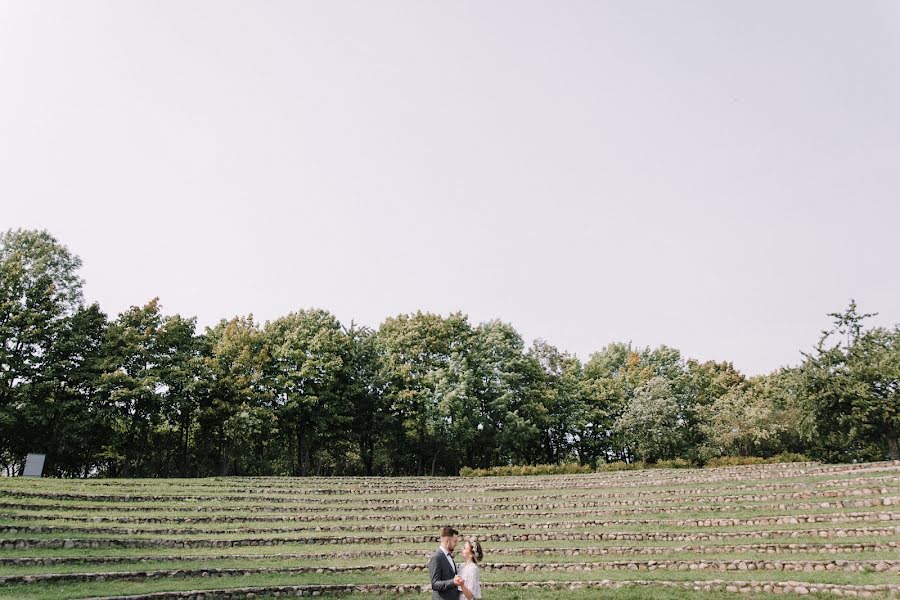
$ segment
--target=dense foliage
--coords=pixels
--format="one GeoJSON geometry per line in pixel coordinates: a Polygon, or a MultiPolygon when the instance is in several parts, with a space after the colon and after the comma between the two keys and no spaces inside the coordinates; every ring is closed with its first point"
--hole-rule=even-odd
{"type": "Polygon", "coordinates": [[[377,330],[344,325],[324,309],[300,310],[260,325],[252,316],[231,318],[199,333],[195,319],[165,314],[156,299],[109,319],[96,304],[84,305],[78,258],[45,231],[13,230],[0,235],[0,459],[10,475],[20,471],[27,452],[47,453],[46,473],[62,476],[199,476],[223,474],[456,474],[463,468],[575,463],[593,468],[612,461],[687,461],[694,464],[731,457],[797,452],[828,460],[900,459],[900,329],[867,328],[854,303],[833,317],[834,324],[800,366],[749,379],[728,363],[694,361],[670,347],[640,348],[613,342],[583,362],[539,339],[528,348],[513,326],[497,321],[474,325],[461,313],[443,316],[419,312],[388,318],[377,330]]]}

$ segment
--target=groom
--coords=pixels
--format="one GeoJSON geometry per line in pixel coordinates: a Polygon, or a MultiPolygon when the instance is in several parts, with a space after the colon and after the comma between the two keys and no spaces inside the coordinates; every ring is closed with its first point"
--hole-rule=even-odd
{"type": "Polygon", "coordinates": [[[457,567],[453,560],[452,553],[458,541],[458,531],[451,527],[446,526],[441,529],[440,547],[431,557],[428,564],[428,570],[431,578],[432,600],[459,600],[459,587],[463,582],[462,578],[457,574],[457,567]]]}

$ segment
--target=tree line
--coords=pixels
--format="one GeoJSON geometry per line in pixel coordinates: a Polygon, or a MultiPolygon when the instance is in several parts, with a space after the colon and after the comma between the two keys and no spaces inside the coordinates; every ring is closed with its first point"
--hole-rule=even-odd
{"type": "Polygon", "coordinates": [[[463,467],[577,463],[594,466],[608,461],[685,459],[697,464],[723,456],[763,456],[792,451],[825,461],[899,459],[900,328],[868,327],[853,301],[844,311],[832,314],[833,323],[799,365],[750,378],[728,363],[688,359],[672,347],[640,348],[619,341],[601,348],[584,362],[540,339],[528,346],[513,326],[500,321],[473,324],[462,312],[444,316],[420,312],[387,318],[377,329],[343,324],[325,309],[300,310],[262,324],[250,316],[234,317],[198,332],[196,318],[165,314],[157,298],[110,318],[98,305],[84,303],[79,258],[46,231],[17,230],[0,233],[0,462],[8,475],[20,474],[27,452],[46,453],[45,474],[57,476],[174,477],[225,475],[432,475],[455,474],[463,467]]]}

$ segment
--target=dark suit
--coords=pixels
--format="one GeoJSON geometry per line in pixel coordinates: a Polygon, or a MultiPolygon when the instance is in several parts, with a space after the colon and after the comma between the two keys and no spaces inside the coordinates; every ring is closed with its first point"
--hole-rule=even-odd
{"type": "Polygon", "coordinates": [[[453,580],[456,575],[455,566],[451,566],[450,562],[442,550],[438,549],[432,556],[428,563],[428,569],[431,580],[432,600],[459,600],[459,590],[458,586],[454,584],[453,580]]]}

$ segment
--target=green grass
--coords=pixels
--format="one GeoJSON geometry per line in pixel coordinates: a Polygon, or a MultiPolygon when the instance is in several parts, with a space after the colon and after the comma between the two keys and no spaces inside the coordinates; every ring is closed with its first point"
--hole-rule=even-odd
{"type": "MultiPolygon", "coordinates": [[[[487,524],[512,521],[527,523],[538,523],[550,520],[563,521],[593,520],[600,519],[608,520],[685,519],[712,519],[778,517],[791,515],[792,504],[780,503],[775,505],[729,507],[730,510],[705,511],[692,505],[668,505],[657,507],[658,511],[648,510],[630,514],[609,514],[628,512],[627,507],[566,509],[549,511],[550,515],[538,514],[511,515],[504,517],[503,513],[492,511],[488,517],[477,511],[456,511],[455,516],[465,514],[470,524],[487,524]],[[677,513],[664,512],[672,508],[679,509],[677,513]]],[[[384,526],[409,524],[418,525],[432,525],[445,521],[448,515],[415,521],[403,520],[420,514],[413,511],[383,515],[377,510],[360,513],[358,520],[341,520],[337,514],[306,514],[298,510],[292,514],[264,513],[249,515],[254,520],[248,522],[258,526],[283,523],[298,527],[325,526],[351,526],[368,522],[366,515],[378,517],[377,522],[384,526]],[[289,521],[279,519],[288,516],[320,517],[310,521],[289,521]]],[[[0,525],[19,526],[40,526],[63,525],[74,527],[91,527],[154,528],[162,525],[155,523],[80,520],[98,517],[95,511],[54,511],[50,513],[16,509],[0,512],[0,525]]],[[[800,510],[805,515],[834,514],[840,512],[869,513],[897,512],[898,508],[884,505],[840,508],[834,506],[820,507],[808,502],[800,510]]],[[[232,513],[196,513],[184,514],[170,512],[152,514],[153,519],[174,518],[209,518],[220,517],[234,519],[240,517],[232,513]]],[[[232,528],[234,523],[205,521],[200,523],[178,522],[173,524],[181,528],[232,528]]],[[[109,511],[101,515],[105,519],[120,517],[136,518],[134,514],[109,511]]]]}
{"type": "MultiPolygon", "coordinates": [[[[600,598],[607,600],[697,600],[734,600],[738,597],[734,593],[696,591],[655,587],[651,588],[641,587],[630,587],[617,589],[549,590],[522,590],[492,589],[489,593],[490,600],[596,600],[600,598]]],[[[771,600],[774,596],[770,594],[754,594],[740,594],[740,598],[751,600],[771,600]]],[[[342,597],[346,600],[368,600],[371,596],[354,594],[342,597]]],[[[832,600],[836,597],[831,594],[815,594],[806,597],[832,600]]],[[[262,596],[260,600],[274,600],[275,596],[262,596]]],[[[379,596],[383,598],[389,598],[392,596],[379,596]]],[[[400,598],[405,596],[395,596],[400,598]]]]}
{"type": "MultiPolygon", "coordinates": [[[[0,557],[42,557],[46,556],[79,557],[108,556],[118,557],[137,556],[168,556],[172,554],[172,549],[136,548],[132,549],[112,548],[61,549],[0,550],[0,557]]],[[[540,541],[514,542],[503,544],[503,548],[518,549],[544,549],[550,547],[560,549],[619,547],[648,548],[668,548],[699,545],[676,541],[634,541],[625,542],[610,540],[599,540],[587,544],[573,539],[549,543],[540,541]]],[[[306,544],[287,544],[276,546],[242,546],[227,548],[194,548],[181,552],[189,555],[254,554],[259,555],[285,553],[308,553],[317,551],[306,544]]],[[[839,543],[854,544],[887,544],[891,539],[883,536],[863,536],[839,540],[824,540],[818,537],[805,537],[758,540],[747,540],[748,544],[756,542],[763,544],[775,543],[788,544],[810,544],[823,545],[839,543]]],[[[354,552],[383,549],[411,552],[424,552],[433,551],[435,544],[394,544],[389,547],[375,548],[371,545],[343,545],[319,549],[328,552],[354,552]]],[[[721,546],[734,545],[729,541],[714,541],[702,543],[703,547],[714,548],[721,546]]],[[[485,548],[490,557],[494,545],[486,544],[485,548]]],[[[836,559],[844,554],[835,554],[836,559]]],[[[494,556],[507,556],[498,554],[494,556]]]]}
{"type": "MultiPolygon", "coordinates": [[[[5,566],[1,568],[3,576],[43,574],[50,569],[55,573],[109,573],[131,571],[207,569],[220,568],[273,568],[334,566],[345,567],[360,565],[380,565],[424,563],[425,549],[400,557],[328,558],[324,559],[300,558],[280,558],[276,556],[256,555],[252,557],[235,557],[224,559],[198,560],[167,560],[163,557],[147,562],[84,564],[75,563],[47,566],[5,566]]],[[[565,564],[637,562],[658,561],[673,561],[697,559],[698,555],[690,551],[653,555],[628,554],[624,555],[570,556],[555,554],[534,556],[512,555],[494,556],[490,562],[508,564],[541,564],[556,563],[565,564]]],[[[801,553],[785,555],[776,559],[772,555],[743,553],[702,554],[702,559],[708,561],[731,561],[735,560],[762,561],[778,560],[783,562],[840,560],[855,561],[897,560],[898,551],[894,550],[842,553],[839,557],[814,553],[801,553]]]]}
{"type": "MultiPolygon", "coordinates": [[[[822,507],[817,504],[900,496],[900,465],[877,464],[870,471],[774,465],[761,472],[754,467],[702,470],[656,470],[585,475],[494,478],[384,478],[362,479],[227,478],[154,480],[62,480],[0,479],[0,526],[62,527],[49,533],[0,534],[0,539],[115,539],[197,541],[288,540],[278,545],[186,548],[0,549],[0,557],[79,558],[80,562],[41,566],[0,566],[0,575],[210,569],[384,566],[399,563],[422,563],[436,545],[437,526],[451,520],[467,535],[476,534],[484,540],[487,563],[570,564],[691,560],[718,561],[897,560],[897,547],[830,554],[813,550],[781,554],[728,550],[725,546],[785,544],[882,544],[900,540],[900,521],[855,521],[815,523],[701,526],[676,524],[680,520],[756,519],[796,515],[900,513],[898,506],[822,507]],[[641,540],[552,540],[556,536],[578,533],[723,535],[723,539],[704,542],[641,540]],[[839,529],[891,529],[892,535],[822,538],[815,533],[839,529]],[[571,549],[632,547],[630,554],[564,556],[571,549]],[[314,552],[335,553],[398,550],[403,556],[315,556],[314,552]],[[489,537],[526,534],[546,538],[523,542],[492,542],[489,537]],[[94,521],[94,517],[154,518],[164,522],[94,521]],[[177,522],[192,517],[225,517],[236,521],[177,522]],[[541,554],[501,554],[493,549],[542,550],[541,554]],[[740,534],[781,531],[777,537],[736,537],[740,534]],[[281,521],[279,516],[310,515],[311,521],[281,521]],[[28,492],[71,494],[73,498],[40,497],[28,492]],[[128,562],[96,562],[100,557],[118,557],[128,562]],[[798,492],[814,494],[810,499],[784,497],[798,492]],[[330,544],[330,540],[349,538],[350,544],[330,544]],[[412,536],[430,539],[422,543],[411,543],[412,536]],[[595,507],[572,506],[582,502],[597,503],[595,507]],[[412,524],[414,531],[392,531],[412,524]],[[604,525],[587,525],[590,520],[603,521],[604,525]]],[[[142,592],[272,585],[372,583],[425,583],[424,572],[369,571],[337,574],[255,573],[247,576],[195,577],[76,583],[33,583],[0,587],[0,599],[68,599],[142,592]]],[[[835,571],[595,570],[588,572],[484,572],[484,582],[527,581],[652,580],[662,582],[713,580],[797,581],[851,584],[900,583],[900,576],[888,573],[835,571]]],[[[735,596],[724,593],[700,593],[657,587],[614,590],[559,591],[491,589],[487,598],[614,599],[660,598],[700,600],[735,596]]]]}
{"type": "MultiPolygon", "coordinates": [[[[345,573],[336,575],[322,574],[229,576],[225,577],[168,579],[136,582],[116,582],[52,584],[28,584],[0,587],[0,598],[7,599],[36,600],[67,599],[106,595],[147,593],[157,591],[196,589],[222,589],[232,587],[263,586],[275,585],[400,583],[423,584],[428,580],[422,573],[396,574],[345,573]]],[[[897,583],[897,578],[873,573],[789,573],[787,577],[775,577],[772,571],[731,571],[727,572],[679,571],[596,571],[588,573],[484,573],[482,582],[519,581],[531,581],[537,578],[541,581],[570,582],[603,580],[626,581],[637,579],[653,581],[696,581],[713,580],[736,581],[756,581],[787,580],[814,583],[831,583],[861,585],[866,584],[897,583]]]]}

